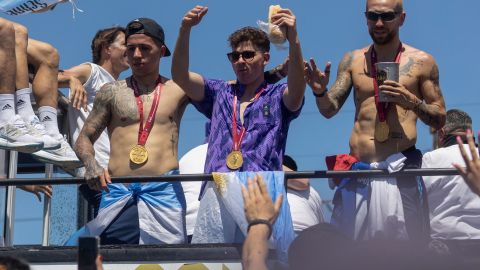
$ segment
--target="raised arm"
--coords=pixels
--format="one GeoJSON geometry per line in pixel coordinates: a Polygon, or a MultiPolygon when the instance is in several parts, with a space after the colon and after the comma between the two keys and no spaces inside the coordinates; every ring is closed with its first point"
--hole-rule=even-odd
{"type": "Polygon", "coordinates": [[[84,108],[86,111],[87,102],[87,98],[86,91],[83,85],[87,81],[91,74],[91,66],[87,64],[83,64],[63,71],[59,71],[58,76],[58,84],[60,88],[70,88],[70,93],[69,98],[71,103],[73,107],[77,109],[84,108]]]}
{"type": "Polygon", "coordinates": [[[316,103],[319,110],[322,115],[327,118],[330,118],[337,114],[345,102],[351,91],[352,87],[351,67],[353,59],[353,53],[351,52],[345,54],[338,68],[337,77],[335,82],[330,91],[327,90],[327,86],[329,81],[330,69],[330,63],[327,63],[324,73],[318,69],[314,59],[310,59],[310,63],[305,63],[305,78],[312,90],[316,99],[316,103]]]}
{"type": "Polygon", "coordinates": [[[281,9],[272,18],[272,23],[277,25],[280,27],[286,27],[287,31],[287,39],[289,43],[289,50],[288,73],[287,84],[288,86],[283,95],[283,100],[287,108],[291,111],[296,111],[301,107],[304,95],[306,85],[303,72],[303,57],[296,27],[296,16],[288,9],[281,9]]]}
{"type": "Polygon", "coordinates": [[[110,177],[106,168],[102,168],[95,159],[95,153],[93,145],[110,121],[111,117],[111,103],[114,97],[113,84],[105,84],[97,94],[95,99],[93,108],[83,127],[75,145],[75,152],[84,165],[86,170],[85,174],[85,178],[90,188],[97,190],[103,189],[108,191],[107,183],[110,183],[110,177]]]}
{"type": "Polygon", "coordinates": [[[202,101],[204,97],[204,82],[202,76],[198,74],[189,71],[189,53],[190,33],[193,26],[197,25],[208,11],[208,7],[197,6],[191,10],[183,17],[177,41],[173,55],[171,68],[172,78],[175,83],[181,87],[188,97],[194,101],[202,101]]]}

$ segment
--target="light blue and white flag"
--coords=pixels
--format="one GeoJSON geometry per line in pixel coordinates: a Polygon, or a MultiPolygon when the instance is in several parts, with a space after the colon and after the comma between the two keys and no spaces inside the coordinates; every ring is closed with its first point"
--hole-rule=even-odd
{"type": "Polygon", "coordinates": [[[201,202],[193,237],[192,243],[228,243],[237,242],[244,239],[247,234],[248,223],[245,218],[243,197],[241,191],[242,184],[247,185],[248,178],[253,178],[256,174],[260,174],[263,178],[266,184],[271,198],[275,201],[279,194],[283,194],[283,201],[278,218],[273,226],[272,236],[269,241],[270,246],[275,248],[280,259],[286,261],[288,249],[295,237],[290,209],[287,200],[284,184],[284,172],[232,172],[230,173],[214,173],[215,184],[209,183],[201,202]],[[236,228],[240,229],[243,239],[239,239],[236,228]]]}
{"type": "Polygon", "coordinates": [[[123,184],[109,184],[110,193],[103,192],[99,212],[96,218],[88,223],[73,235],[67,241],[64,245],[77,245],[78,236],[99,236],[117,216],[132,196],[137,202],[139,219],[140,239],[139,244],[180,244],[185,243],[186,236],[185,219],[185,211],[186,207],[181,185],[179,189],[174,186],[180,183],[172,182],[155,182],[142,184],[138,183],[132,183],[127,186],[123,184]]]}

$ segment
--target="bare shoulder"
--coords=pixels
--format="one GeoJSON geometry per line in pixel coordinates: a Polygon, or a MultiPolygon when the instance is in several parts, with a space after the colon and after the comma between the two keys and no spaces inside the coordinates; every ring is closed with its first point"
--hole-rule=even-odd
{"type": "Polygon", "coordinates": [[[405,48],[404,54],[408,57],[414,60],[415,62],[419,67],[421,71],[429,72],[433,68],[432,67],[436,66],[436,62],[433,56],[430,54],[426,52],[408,45],[404,44],[404,48],[405,48]]]}
{"type": "Polygon", "coordinates": [[[174,94],[174,96],[178,97],[181,99],[185,98],[186,99],[187,97],[185,93],[182,88],[171,79],[162,76],[162,81],[164,85],[166,91],[168,91],[174,94]]]}

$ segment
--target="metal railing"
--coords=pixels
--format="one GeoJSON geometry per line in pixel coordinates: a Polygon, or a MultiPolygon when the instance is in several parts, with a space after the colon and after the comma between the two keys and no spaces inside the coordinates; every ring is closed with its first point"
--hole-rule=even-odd
{"type": "MultiPolygon", "coordinates": [[[[15,199],[15,186],[28,185],[55,185],[78,184],[85,184],[85,178],[53,178],[53,165],[46,163],[46,178],[16,178],[16,152],[11,151],[10,154],[10,165],[8,179],[0,180],[0,187],[7,186],[6,222],[5,227],[5,246],[13,246],[14,219],[15,199]]],[[[342,171],[331,171],[325,170],[315,171],[285,172],[285,179],[304,178],[354,178],[377,177],[419,176],[441,176],[458,175],[458,171],[454,169],[436,168],[438,169],[407,169],[394,173],[390,173],[385,170],[364,170],[342,171]]],[[[111,177],[112,183],[127,183],[150,182],[179,181],[213,181],[213,174],[183,174],[181,175],[140,176],[115,177],[111,177]]],[[[51,202],[46,198],[44,202],[42,246],[49,246],[50,214],[51,202]]]]}

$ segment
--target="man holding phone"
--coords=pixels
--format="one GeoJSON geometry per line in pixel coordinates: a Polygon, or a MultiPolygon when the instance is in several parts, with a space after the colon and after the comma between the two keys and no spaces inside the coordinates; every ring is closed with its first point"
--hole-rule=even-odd
{"type": "MultiPolygon", "coordinates": [[[[328,92],[327,85],[329,81],[330,64],[327,64],[324,72],[318,69],[313,58],[305,67],[306,81],[312,89],[320,113],[328,119],[338,113],[348,97],[353,87],[356,110],[355,120],[349,142],[351,159],[368,163],[380,163],[396,154],[401,154],[408,158],[404,167],[417,168],[421,165],[421,154],[415,147],[417,134],[416,123],[418,118],[434,129],[440,129],[445,121],[445,106],[439,83],[439,73],[437,65],[432,56],[400,41],[399,31],[405,20],[406,15],[402,0],[367,0],[365,14],[369,32],[373,41],[372,45],[349,52],[343,58],[338,69],[337,80],[328,92]],[[376,62],[399,62],[399,82],[385,80],[382,85],[378,85],[375,66],[376,62]],[[379,90],[386,96],[386,103],[378,100],[379,90]]],[[[360,188],[356,180],[341,183],[337,190],[336,203],[332,221],[342,228],[355,224],[350,233],[355,238],[370,238],[376,235],[384,235],[390,238],[404,238],[406,226],[407,238],[414,239],[429,237],[428,212],[424,203],[426,199],[421,189],[423,185],[421,178],[404,177],[397,182],[395,179],[371,179],[366,184],[372,187],[377,184],[398,187],[399,197],[397,208],[400,209],[393,225],[388,223],[389,210],[385,209],[386,201],[397,200],[384,194],[380,200],[384,202],[377,205],[377,211],[373,211],[374,205],[370,205],[370,210],[366,217],[359,217],[357,213],[346,218],[345,211],[340,211],[342,202],[342,188],[352,184],[352,188],[360,188]],[[378,221],[378,226],[369,227],[362,232],[362,224],[366,224],[374,219],[378,221]]],[[[357,203],[356,210],[362,207],[357,203]]],[[[369,199],[371,194],[365,194],[369,199]]]]}

